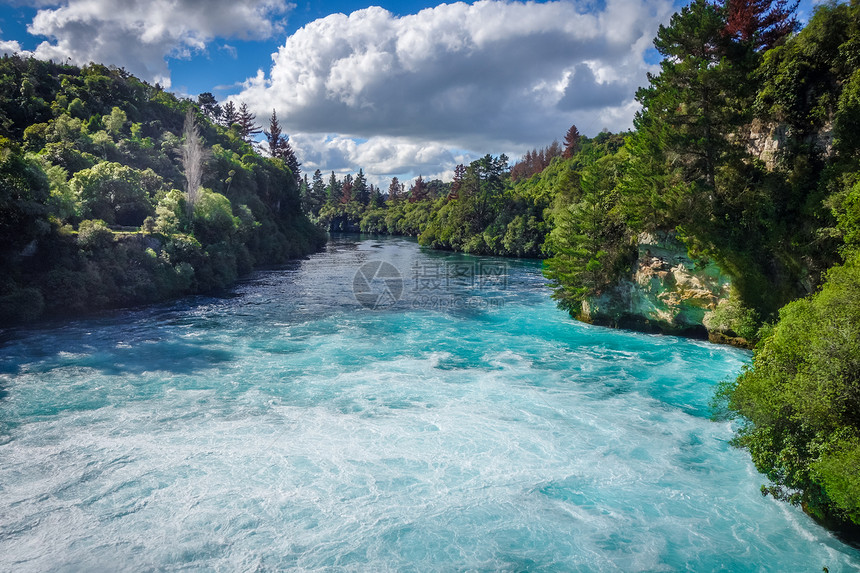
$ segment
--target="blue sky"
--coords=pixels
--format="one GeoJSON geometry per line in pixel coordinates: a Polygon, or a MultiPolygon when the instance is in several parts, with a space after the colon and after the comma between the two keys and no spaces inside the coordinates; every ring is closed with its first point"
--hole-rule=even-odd
{"type": "MultiPolygon", "coordinates": [[[[317,169],[347,173],[363,168],[372,181],[383,184],[393,175],[449,178],[454,166],[488,153],[516,156],[561,138],[572,123],[591,136],[603,129],[617,131],[629,128],[637,106],[632,96],[658,61],[650,40],[680,5],[672,0],[558,0],[539,2],[500,0],[442,4],[426,0],[370,3],[365,1],[211,0],[15,0],[0,4],[0,51],[32,53],[37,57],[83,64],[91,60],[123,67],[146,81],[161,83],[180,95],[193,97],[207,90],[221,100],[244,101],[263,119],[275,108],[307,173],[317,169]]],[[[808,0],[799,9],[802,20],[812,11],[808,0]]]]}

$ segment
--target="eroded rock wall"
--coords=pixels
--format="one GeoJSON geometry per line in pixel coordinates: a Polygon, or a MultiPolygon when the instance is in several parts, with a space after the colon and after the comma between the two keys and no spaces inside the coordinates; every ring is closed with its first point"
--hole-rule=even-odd
{"type": "Polygon", "coordinates": [[[596,324],[704,338],[709,336],[707,315],[713,312],[721,301],[729,299],[731,280],[716,264],[697,262],[690,258],[686,247],[670,232],[659,233],[642,233],[639,237],[638,257],[629,276],[625,277],[614,287],[583,303],[581,319],[596,324]]]}

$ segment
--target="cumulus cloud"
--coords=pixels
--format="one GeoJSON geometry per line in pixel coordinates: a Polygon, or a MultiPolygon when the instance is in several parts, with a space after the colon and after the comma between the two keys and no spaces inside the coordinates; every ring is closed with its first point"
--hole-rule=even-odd
{"type": "Polygon", "coordinates": [[[636,108],[633,96],[649,68],[643,57],[659,26],[673,11],[669,0],[607,0],[601,9],[572,0],[539,3],[502,0],[481,0],[473,4],[444,4],[401,17],[375,6],[346,15],[336,14],[311,22],[291,35],[273,56],[273,66],[249,79],[235,99],[245,101],[260,115],[276,107],[282,124],[294,133],[307,165],[326,157],[377,172],[402,173],[430,167],[419,155],[453,168],[451,148],[518,153],[561,137],[572,123],[591,136],[603,128],[617,130],[629,127],[636,108]],[[299,135],[337,133],[368,141],[348,143],[349,139],[299,135]]]}
{"type": "Polygon", "coordinates": [[[185,57],[204,49],[213,38],[266,38],[282,29],[280,18],[293,7],[284,0],[249,0],[241,3],[231,0],[67,0],[61,4],[40,9],[28,29],[29,33],[49,37],[35,49],[36,57],[83,64],[93,61],[121,66],[147,80],[169,84],[169,70],[165,60],[166,56],[185,57]]]}
{"type": "Polygon", "coordinates": [[[11,55],[16,53],[22,56],[30,56],[32,52],[22,49],[22,48],[19,42],[12,40],[4,40],[0,39],[0,54],[4,54],[11,55]]]}
{"type": "Polygon", "coordinates": [[[290,136],[290,143],[302,161],[302,170],[311,175],[317,168],[326,173],[333,171],[339,174],[354,173],[361,168],[367,172],[369,181],[380,186],[387,186],[392,176],[400,176],[406,173],[421,175],[426,179],[441,178],[450,178],[457,163],[467,163],[476,158],[466,154],[456,154],[450,149],[438,143],[417,142],[408,139],[380,136],[358,141],[345,135],[296,133],[290,136]]]}

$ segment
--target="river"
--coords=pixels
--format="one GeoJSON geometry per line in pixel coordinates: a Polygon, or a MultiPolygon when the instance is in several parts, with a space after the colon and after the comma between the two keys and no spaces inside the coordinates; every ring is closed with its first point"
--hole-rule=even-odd
{"type": "Polygon", "coordinates": [[[786,571],[852,571],[860,566],[860,553],[838,541],[797,509],[761,496],[763,479],[744,452],[730,446],[731,423],[710,421],[709,402],[717,383],[738,374],[749,353],[697,341],[605,329],[575,322],[553,305],[537,262],[474,257],[422,250],[411,240],[338,237],[321,253],[283,268],[257,272],[223,296],[190,298],[164,305],[3,332],[0,348],[0,571],[282,570],[325,571],[786,571]]]}

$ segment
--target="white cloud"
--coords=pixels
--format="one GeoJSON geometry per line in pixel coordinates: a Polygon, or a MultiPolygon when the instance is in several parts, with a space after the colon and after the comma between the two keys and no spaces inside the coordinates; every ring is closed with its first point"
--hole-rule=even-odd
{"type": "Polygon", "coordinates": [[[252,0],[241,2],[230,0],[67,0],[58,6],[40,9],[27,30],[32,34],[47,36],[50,40],[41,43],[35,50],[36,57],[64,61],[69,57],[73,63],[85,64],[91,61],[121,66],[149,81],[160,81],[169,85],[169,70],[165,60],[166,56],[185,57],[202,50],[215,38],[266,38],[283,28],[279,19],[293,7],[284,0],[252,0]]]}
{"type": "Polygon", "coordinates": [[[372,137],[365,141],[333,134],[293,134],[290,138],[291,144],[302,162],[302,171],[311,175],[318,168],[326,175],[333,170],[340,175],[357,172],[361,167],[367,172],[369,181],[380,186],[387,186],[392,176],[400,176],[409,173],[429,179],[446,176],[450,179],[454,166],[458,163],[472,161],[475,157],[456,155],[448,148],[439,144],[414,142],[404,138],[372,137]]]}
{"type": "Polygon", "coordinates": [[[456,158],[447,149],[455,148],[487,153],[519,153],[561,138],[572,123],[591,136],[605,127],[617,131],[629,127],[636,107],[633,97],[637,87],[647,82],[644,55],[661,23],[667,21],[673,10],[669,0],[607,0],[599,11],[588,11],[594,5],[568,0],[540,3],[503,0],[481,0],[473,4],[444,4],[401,17],[375,6],[346,15],[336,14],[311,22],[291,35],[273,57],[271,70],[258,72],[233,99],[245,101],[262,118],[276,108],[282,124],[293,136],[306,167],[316,165],[337,170],[335,165],[362,167],[370,173],[427,173],[452,169],[456,158]],[[333,133],[342,134],[335,139],[324,135],[333,133]]]}
{"type": "Polygon", "coordinates": [[[4,40],[0,39],[0,54],[8,54],[6,55],[18,54],[25,57],[31,55],[31,52],[23,49],[22,48],[19,42],[12,40],[4,40]]]}

